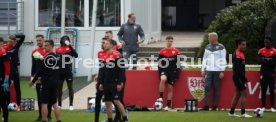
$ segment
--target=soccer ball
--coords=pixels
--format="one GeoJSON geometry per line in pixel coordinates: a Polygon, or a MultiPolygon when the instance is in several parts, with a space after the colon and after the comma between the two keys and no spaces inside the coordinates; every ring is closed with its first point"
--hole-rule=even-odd
{"type": "Polygon", "coordinates": [[[16,103],[11,103],[8,105],[8,109],[11,111],[16,111],[18,106],[17,105],[16,103]]]}
{"type": "Polygon", "coordinates": [[[162,110],[163,106],[162,101],[156,101],[154,105],[154,109],[155,111],[159,111],[162,110]]]}
{"type": "Polygon", "coordinates": [[[258,109],[255,109],[254,113],[255,117],[256,117],[260,118],[264,116],[264,111],[260,108],[256,108],[258,109]]]}

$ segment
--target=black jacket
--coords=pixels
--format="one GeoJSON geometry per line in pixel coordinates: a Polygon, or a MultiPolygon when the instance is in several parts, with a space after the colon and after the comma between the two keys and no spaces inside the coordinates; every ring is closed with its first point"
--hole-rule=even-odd
{"type": "Polygon", "coordinates": [[[108,54],[108,53],[104,51],[100,51],[98,54],[98,56],[100,64],[99,72],[98,77],[98,81],[99,83],[104,85],[107,84],[118,84],[125,83],[126,79],[125,72],[125,68],[123,63],[122,66],[124,67],[119,67],[118,62],[119,61],[123,59],[123,58],[119,52],[117,51],[113,51],[112,53],[108,54]]]}
{"type": "Polygon", "coordinates": [[[41,81],[43,86],[52,85],[57,85],[58,81],[59,81],[59,77],[60,73],[61,65],[60,55],[52,52],[48,54],[45,54],[45,58],[44,59],[42,64],[41,62],[41,65],[37,73],[32,81],[34,83],[40,77],[41,77],[41,81]],[[48,65],[47,62],[50,62],[48,65]]]}
{"type": "MultiPolygon", "coordinates": [[[[64,58],[66,60],[62,62],[70,62],[70,58],[67,58],[69,57],[78,58],[78,54],[75,49],[71,46],[61,46],[57,48],[56,51],[61,57],[61,59],[62,61],[63,59],[62,57],[65,56],[67,56],[64,58]]],[[[62,70],[71,71],[72,71],[72,64],[74,63],[69,63],[71,64],[66,64],[65,67],[62,67],[62,70]]]]}

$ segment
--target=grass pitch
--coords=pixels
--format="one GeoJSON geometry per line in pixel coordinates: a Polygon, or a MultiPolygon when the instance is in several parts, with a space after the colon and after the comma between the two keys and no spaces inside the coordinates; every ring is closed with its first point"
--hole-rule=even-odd
{"type": "MultiPolygon", "coordinates": [[[[129,115],[129,121],[132,122],[275,122],[276,120],[276,113],[266,112],[263,118],[246,118],[248,119],[233,117],[228,117],[227,115],[227,111],[222,111],[212,112],[214,111],[207,112],[203,112],[198,112],[191,113],[183,112],[130,112],[129,115]]],[[[83,110],[69,111],[66,110],[62,111],[62,121],[65,122],[93,122],[94,120],[94,113],[87,113],[83,110]]],[[[31,111],[33,112],[10,112],[10,122],[33,122],[36,118],[39,112],[35,111],[31,111]]],[[[106,118],[106,114],[102,113],[101,116],[101,121],[105,119],[106,118]]],[[[54,115],[52,113],[53,121],[55,120],[54,115]]],[[[253,115],[252,111],[247,113],[253,115]]],[[[238,111],[237,114],[239,113],[238,111]]]]}

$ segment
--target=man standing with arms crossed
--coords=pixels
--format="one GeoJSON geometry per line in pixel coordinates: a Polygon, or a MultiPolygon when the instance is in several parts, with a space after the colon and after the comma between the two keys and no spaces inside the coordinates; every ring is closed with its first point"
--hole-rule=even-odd
{"type": "Polygon", "coordinates": [[[217,33],[213,32],[211,33],[209,33],[208,36],[209,43],[205,48],[205,50],[202,63],[202,75],[205,79],[205,105],[203,109],[209,111],[209,105],[210,93],[211,85],[214,84],[214,101],[212,110],[215,111],[216,111],[218,103],[219,95],[220,84],[220,80],[224,77],[224,73],[226,66],[226,51],[224,46],[218,42],[218,37],[217,33]]]}
{"type": "MultiPolygon", "coordinates": [[[[137,53],[139,50],[139,45],[143,43],[145,39],[145,35],[143,30],[141,26],[138,24],[136,24],[136,17],[134,13],[132,13],[128,15],[128,21],[127,23],[122,25],[117,35],[118,35],[119,40],[122,44],[123,48],[124,56],[129,61],[128,63],[130,63],[131,60],[132,62],[132,64],[137,64],[137,53]],[[139,41],[138,36],[140,36],[140,40],[139,41]]],[[[134,65],[133,70],[135,70],[138,68],[135,66],[134,65]]]]}
{"type": "MultiPolygon", "coordinates": [[[[38,47],[32,51],[32,62],[31,77],[32,75],[31,81],[36,74],[37,74],[40,67],[42,65],[45,54],[46,54],[45,49],[43,46],[44,44],[44,36],[39,34],[37,35],[36,36],[37,45],[38,47]]],[[[36,83],[36,87],[37,97],[38,103],[39,115],[36,121],[41,121],[42,116],[41,113],[41,96],[40,92],[41,88],[41,84],[40,80],[38,80],[40,81],[36,83]]],[[[48,109],[49,113],[48,116],[48,120],[51,121],[51,112],[52,110],[50,105],[48,105],[48,109]]],[[[39,79],[41,79],[41,78],[42,77],[38,78],[39,79]]]]}

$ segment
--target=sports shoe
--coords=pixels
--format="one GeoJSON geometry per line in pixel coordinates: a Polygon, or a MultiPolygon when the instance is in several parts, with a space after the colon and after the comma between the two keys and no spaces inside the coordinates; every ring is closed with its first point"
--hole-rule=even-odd
{"type": "Polygon", "coordinates": [[[239,117],[244,118],[250,118],[254,116],[249,115],[245,113],[246,114],[243,114],[239,117]]]}
{"type": "Polygon", "coordinates": [[[267,109],[264,107],[260,110],[265,111],[267,109]]]}
{"type": "Polygon", "coordinates": [[[276,110],[273,108],[271,108],[271,112],[276,112],[276,110]]]}
{"type": "Polygon", "coordinates": [[[17,111],[21,111],[21,107],[19,105],[17,108],[17,111]]]}
{"type": "Polygon", "coordinates": [[[70,106],[69,109],[71,111],[75,110],[74,109],[73,106],[70,106]]]}
{"type": "Polygon", "coordinates": [[[235,114],[228,113],[228,116],[231,117],[240,117],[240,116],[234,113],[235,114]]]}
{"type": "Polygon", "coordinates": [[[128,110],[126,109],[125,108],[125,112],[127,119],[129,118],[128,115],[128,110]]]}
{"type": "Polygon", "coordinates": [[[172,110],[171,109],[171,108],[167,106],[163,109],[166,111],[172,110]]]}

